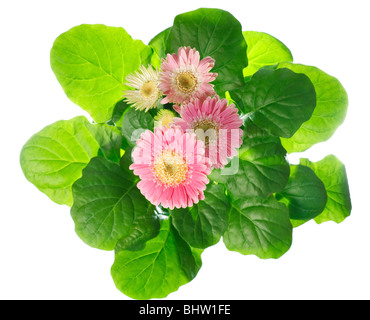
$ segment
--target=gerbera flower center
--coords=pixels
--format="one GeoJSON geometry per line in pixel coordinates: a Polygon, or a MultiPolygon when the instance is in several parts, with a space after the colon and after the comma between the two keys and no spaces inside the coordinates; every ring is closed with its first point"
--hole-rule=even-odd
{"type": "Polygon", "coordinates": [[[198,81],[194,74],[188,71],[184,72],[180,72],[177,76],[176,79],[176,83],[180,91],[184,93],[189,93],[193,92],[196,87],[198,83],[198,81]]]}
{"type": "Polygon", "coordinates": [[[175,115],[172,111],[165,109],[160,109],[157,114],[154,118],[155,122],[155,126],[164,126],[169,127],[169,125],[172,121],[175,116],[175,115]]]}
{"type": "Polygon", "coordinates": [[[153,170],[154,174],[158,180],[162,183],[167,186],[176,186],[180,184],[186,180],[188,171],[188,167],[186,162],[183,156],[179,154],[172,150],[164,150],[155,160],[153,166],[153,170]]]}
{"type": "Polygon", "coordinates": [[[155,97],[153,96],[157,95],[158,90],[155,82],[153,81],[146,81],[142,86],[140,92],[141,90],[141,95],[145,98],[149,99],[155,97]]]}
{"type": "Polygon", "coordinates": [[[147,68],[145,66],[141,65],[137,71],[126,76],[126,81],[125,85],[132,88],[131,90],[127,90],[122,93],[124,93],[125,101],[137,110],[145,111],[146,112],[151,109],[156,107],[158,102],[162,95],[162,93],[159,88],[159,71],[153,69],[153,67],[149,65],[147,68]]]}
{"type": "Polygon", "coordinates": [[[203,119],[199,121],[195,121],[192,126],[192,128],[197,136],[198,139],[202,140],[205,144],[206,148],[208,146],[210,142],[216,142],[218,138],[219,125],[214,121],[209,119],[203,119]]]}

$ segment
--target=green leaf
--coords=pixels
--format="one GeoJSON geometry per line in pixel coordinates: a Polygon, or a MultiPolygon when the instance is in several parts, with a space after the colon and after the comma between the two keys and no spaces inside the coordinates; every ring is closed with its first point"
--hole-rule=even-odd
{"type": "Polygon", "coordinates": [[[126,233],[123,237],[119,239],[114,249],[116,253],[124,250],[143,250],[145,247],[147,241],[157,236],[159,232],[160,227],[158,218],[153,218],[153,212],[156,212],[156,207],[149,203],[145,215],[145,213],[136,217],[133,224],[128,228],[126,233]]]}
{"type": "Polygon", "coordinates": [[[161,228],[158,236],[147,242],[145,248],[139,251],[135,251],[123,250],[116,253],[114,263],[112,267],[111,272],[114,281],[117,288],[126,295],[132,298],[137,299],[165,298],[169,293],[176,291],[181,286],[191,281],[197,274],[201,266],[200,251],[196,249],[194,250],[181,238],[176,230],[171,224],[171,219],[166,219],[161,221],[161,228]]]}
{"type": "Polygon", "coordinates": [[[309,220],[301,220],[291,219],[291,221],[293,228],[296,228],[306,223],[309,220]]]}
{"type": "Polygon", "coordinates": [[[154,37],[149,43],[149,44],[154,50],[155,55],[153,55],[152,62],[153,66],[157,68],[161,65],[161,60],[162,58],[166,58],[167,52],[168,54],[167,47],[167,39],[169,34],[171,30],[171,28],[167,28],[154,37]]]}
{"type": "Polygon", "coordinates": [[[287,69],[280,69],[276,70],[263,68],[256,72],[248,82],[238,89],[230,92],[231,97],[237,104],[243,113],[247,114],[254,124],[274,135],[287,138],[291,137],[299,128],[302,124],[310,118],[315,108],[316,102],[316,96],[314,87],[308,77],[303,74],[299,74],[287,69]]]}
{"type": "Polygon", "coordinates": [[[123,118],[125,114],[129,109],[130,105],[128,104],[123,100],[121,100],[116,104],[114,108],[112,117],[112,121],[115,125],[117,127],[121,129],[122,127],[123,122],[123,118]]]}
{"type": "Polygon", "coordinates": [[[302,165],[290,165],[290,175],[288,183],[282,191],[274,196],[279,200],[279,201],[286,204],[289,210],[290,218],[298,220],[309,220],[314,218],[322,212],[326,206],[327,198],[326,190],[323,183],[310,168],[302,165]]]}
{"type": "Polygon", "coordinates": [[[193,247],[203,249],[218,243],[222,235],[225,231],[227,227],[227,216],[229,208],[229,204],[225,194],[224,188],[220,185],[210,184],[204,192],[205,199],[189,208],[183,209],[176,209],[171,212],[172,220],[174,225],[184,240],[185,240],[193,247]]]}
{"type": "Polygon", "coordinates": [[[293,57],[290,50],[280,41],[274,37],[268,34],[263,32],[249,31],[244,31],[243,35],[247,43],[247,47],[248,67],[243,70],[244,78],[251,75],[258,71],[261,67],[269,65],[274,65],[280,62],[293,62],[293,57]]]}
{"type": "Polygon", "coordinates": [[[138,111],[131,107],[125,114],[123,121],[122,128],[122,133],[128,142],[131,146],[135,146],[137,141],[140,137],[141,133],[148,129],[153,131],[154,127],[154,120],[151,114],[147,112],[142,111],[138,111]]]}
{"type": "Polygon", "coordinates": [[[343,122],[347,113],[348,101],[347,93],[339,81],[335,78],[315,67],[298,64],[287,63],[279,63],[278,68],[287,68],[295,72],[304,74],[309,77],[315,88],[316,94],[316,107],[310,119],[304,123],[292,137],[288,139],[282,139],[282,143],[288,153],[305,151],[313,145],[327,140],[333,135],[336,130],[343,122]]]}
{"type": "Polygon", "coordinates": [[[105,124],[99,124],[95,125],[87,125],[87,127],[90,131],[92,135],[99,145],[100,147],[97,155],[118,163],[119,163],[121,157],[120,152],[122,141],[122,137],[120,131],[115,127],[110,126],[105,124]]]}
{"type": "Polygon", "coordinates": [[[284,204],[277,202],[275,198],[272,196],[266,199],[255,197],[251,197],[237,200],[232,202],[229,214],[229,225],[223,237],[225,245],[229,250],[238,252],[245,255],[253,254],[262,259],[274,258],[278,258],[288,251],[292,243],[292,226],[290,222],[288,209],[284,204]]]}
{"type": "Polygon", "coordinates": [[[208,9],[202,8],[197,10],[178,15],[174,20],[174,24],[169,33],[167,43],[168,52],[177,53],[179,47],[185,46],[189,46],[198,50],[202,59],[209,56],[215,59],[215,65],[211,72],[218,73],[218,77],[212,82],[215,86],[216,91],[221,93],[236,88],[244,82],[242,70],[248,65],[246,54],[246,44],[239,21],[232,16],[229,12],[218,9],[208,9]]]}
{"type": "Polygon", "coordinates": [[[141,64],[146,65],[150,63],[153,50],[138,40],[133,40],[123,28],[109,27],[102,25],[88,25],[84,24],[73,28],[59,36],[55,41],[50,53],[51,67],[64,91],[71,100],[89,113],[96,122],[101,123],[110,120],[116,103],[122,99],[123,91],[129,89],[125,84],[125,77],[138,69],[141,64]]]}
{"type": "Polygon", "coordinates": [[[317,162],[312,162],[307,159],[300,159],[300,164],[310,167],[322,181],[324,183],[327,193],[327,202],[324,211],[314,219],[318,224],[328,221],[333,221],[337,223],[341,222],[350,215],[352,207],[346,171],[345,167],[341,161],[333,155],[330,155],[317,162]]]}
{"type": "Polygon", "coordinates": [[[129,167],[133,163],[132,156],[131,158],[133,148],[129,146],[127,146],[120,160],[120,165],[126,176],[129,177],[130,180],[134,180],[138,178],[137,177],[129,167]]]}
{"type": "Polygon", "coordinates": [[[81,177],[82,171],[90,161],[90,159],[98,155],[102,155],[113,161],[119,159],[120,152],[121,138],[119,131],[115,128],[107,125],[91,125],[85,117],[77,117],[70,120],[62,120],[54,123],[46,127],[30,138],[21,151],[20,162],[25,177],[52,200],[59,204],[64,204],[71,206],[73,202],[72,193],[72,184],[81,177]]]}
{"type": "Polygon", "coordinates": [[[132,237],[133,228],[138,229],[134,232],[145,233],[147,226],[152,230],[151,226],[155,221],[155,216],[154,207],[149,204],[137,188],[137,180],[133,180],[119,165],[103,158],[98,157],[93,159],[83,171],[82,178],[76,181],[73,186],[73,193],[74,203],[71,209],[71,215],[75,223],[75,230],[79,237],[87,244],[95,248],[106,250],[113,250],[118,240],[124,237],[132,237]]]}
{"type": "Polygon", "coordinates": [[[269,194],[281,191],[286,184],[289,178],[290,167],[286,159],[286,152],[281,145],[279,138],[268,134],[251,123],[248,120],[244,131],[242,148],[239,151],[239,161],[234,170],[230,175],[222,175],[223,170],[214,170],[210,176],[211,179],[221,183],[225,183],[228,190],[234,198],[240,198],[248,196],[254,196],[267,197],[269,194]]]}

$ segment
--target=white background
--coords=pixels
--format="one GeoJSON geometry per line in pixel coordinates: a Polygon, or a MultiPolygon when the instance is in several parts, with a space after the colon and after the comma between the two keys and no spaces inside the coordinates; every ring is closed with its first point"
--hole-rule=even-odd
{"type": "MultiPolygon", "coordinates": [[[[347,90],[350,102],[346,121],[329,141],[317,145],[302,155],[316,161],[332,153],[346,164],[353,206],[352,216],[339,225],[331,222],[320,225],[311,222],[294,230],[292,249],[278,260],[264,260],[227,251],[222,242],[203,252],[203,267],[193,281],[167,297],[171,299],[370,299],[370,273],[369,144],[370,73],[369,36],[370,29],[368,1],[313,1],[260,1],[204,0],[188,1],[91,1],[64,0],[60,1],[2,1],[0,5],[0,142],[0,299],[129,299],[116,289],[110,275],[114,254],[90,248],[77,237],[68,207],[56,205],[25,179],[19,166],[19,154],[24,143],[35,133],[47,125],[59,120],[87,114],[66,98],[49,65],[49,52],[56,37],[74,26],[84,23],[102,23],[107,25],[124,27],[132,37],[147,42],[159,32],[171,25],[177,14],[203,7],[221,8],[230,12],[241,22],[243,29],[267,32],[284,42],[292,51],[295,62],[316,66],[339,79],[347,90]]],[[[300,156],[291,156],[291,161],[295,163],[300,156]]]]}

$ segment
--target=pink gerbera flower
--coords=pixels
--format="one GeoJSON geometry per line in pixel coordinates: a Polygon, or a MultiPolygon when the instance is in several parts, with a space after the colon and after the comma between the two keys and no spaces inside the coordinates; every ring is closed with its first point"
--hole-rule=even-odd
{"type": "Polygon", "coordinates": [[[240,128],[243,123],[238,114],[238,110],[233,103],[229,105],[226,99],[220,100],[218,96],[212,97],[208,97],[205,101],[196,100],[181,108],[180,112],[181,118],[173,118],[173,125],[181,127],[184,132],[195,132],[198,138],[205,143],[206,155],[210,160],[211,164],[214,168],[223,168],[227,163],[228,159],[237,155],[237,149],[242,145],[242,131],[240,128]]]}
{"type": "Polygon", "coordinates": [[[161,90],[166,96],[161,102],[163,104],[167,103],[184,104],[190,102],[192,99],[215,95],[213,87],[209,82],[213,81],[217,76],[217,74],[208,72],[214,67],[215,60],[208,56],[200,61],[200,56],[198,51],[189,47],[180,47],[177,54],[167,54],[165,61],[164,59],[161,66],[160,81],[159,86],[161,90]]]}
{"type": "Polygon", "coordinates": [[[170,208],[170,209],[190,206],[204,199],[204,191],[209,181],[207,177],[211,170],[209,162],[205,155],[204,143],[196,139],[196,135],[191,133],[185,133],[179,128],[168,128],[164,126],[160,128],[155,128],[154,133],[148,129],[142,134],[132,154],[134,163],[129,167],[141,180],[137,185],[142,194],[153,204],[157,206],[160,204],[165,208],[170,208]]]}

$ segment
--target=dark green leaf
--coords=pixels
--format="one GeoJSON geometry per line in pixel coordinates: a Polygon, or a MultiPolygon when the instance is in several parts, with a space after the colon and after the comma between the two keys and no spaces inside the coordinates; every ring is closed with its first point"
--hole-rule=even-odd
{"type": "Polygon", "coordinates": [[[239,21],[233,17],[230,13],[219,9],[208,9],[202,8],[197,10],[178,15],[175,19],[174,24],[169,33],[167,43],[167,48],[170,53],[177,53],[179,47],[185,46],[189,46],[198,50],[202,59],[209,56],[215,59],[215,66],[211,71],[219,74],[216,80],[212,82],[215,86],[216,91],[221,93],[225,91],[233,89],[239,86],[243,83],[243,69],[248,65],[246,54],[246,44],[239,21]]]}
{"type": "Polygon", "coordinates": [[[350,215],[352,207],[346,171],[345,167],[341,161],[333,155],[330,155],[317,162],[312,162],[307,159],[300,159],[300,164],[310,167],[321,180],[324,184],[327,192],[327,202],[324,211],[314,219],[318,224],[328,221],[333,221],[337,223],[341,222],[350,215]]]}
{"type": "Polygon", "coordinates": [[[124,136],[128,142],[131,146],[135,146],[137,141],[140,137],[141,133],[148,129],[153,131],[154,127],[154,121],[153,117],[150,113],[142,111],[138,111],[131,107],[125,114],[123,121],[122,128],[122,132],[124,136]]]}
{"type": "Polygon", "coordinates": [[[153,235],[153,223],[155,226],[155,216],[154,207],[149,204],[137,188],[137,181],[132,179],[119,165],[103,158],[98,157],[92,159],[88,166],[83,170],[82,178],[75,182],[73,186],[73,193],[74,203],[71,209],[71,215],[75,223],[75,229],[80,238],[87,244],[93,247],[105,250],[113,250],[118,240],[122,238],[126,238],[126,245],[129,246],[127,238],[134,239],[136,245],[136,240],[141,238],[140,234],[144,234],[145,240],[147,235],[146,228],[150,229],[149,235],[153,235]],[[135,235],[132,234],[135,228],[135,235]]]}
{"type": "Polygon", "coordinates": [[[161,229],[157,237],[147,242],[145,248],[138,251],[122,250],[116,253],[114,263],[111,270],[112,277],[118,289],[131,298],[138,299],[165,298],[169,293],[176,291],[181,286],[191,281],[196,275],[201,267],[200,252],[198,249],[192,249],[179,235],[176,230],[171,224],[170,219],[161,220],[161,229]]]}
{"type": "Polygon", "coordinates": [[[316,96],[314,87],[308,77],[303,74],[298,74],[288,69],[279,69],[277,70],[262,68],[252,76],[250,80],[238,89],[230,92],[232,98],[237,104],[243,113],[247,114],[254,124],[274,135],[287,138],[291,137],[305,121],[309,120],[313,112],[316,105],[316,96]]]}
{"type": "MultiPolygon", "coordinates": [[[[120,149],[122,144],[122,137],[120,131],[115,127],[110,126],[105,124],[100,124],[96,125],[88,125],[87,127],[90,131],[92,135],[100,146],[100,148],[97,155],[105,158],[112,161],[119,163],[121,157],[120,153],[120,149]]],[[[77,131],[77,135],[79,134],[77,131]]]]}
{"type": "Polygon", "coordinates": [[[157,236],[159,232],[160,227],[159,222],[159,218],[153,218],[153,212],[155,212],[155,206],[148,203],[147,212],[146,214],[138,215],[123,237],[119,239],[114,249],[116,253],[117,253],[123,250],[140,250],[144,249],[147,241],[157,236]]]}
{"type": "Polygon", "coordinates": [[[286,152],[281,145],[279,138],[268,134],[248,121],[244,133],[242,146],[239,152],[239,168],[235,168],[235,172],[227,176],[223,176],[221,170],[217,175],[217,171],[211,175],[211,179],[226,184],[228,190],[236,199],[248,196],[256,196],[265,197],[273,193],[281,191],[288,181],[290,169],[286,158],[286,152]]]}
{"type": "Polygon", "coordinates": [[[227,214],[229,209],[229,205],[223,186],[212,184],[207,187],[204,193],[205,199],[189,208],[183,209],[176,209],[171,212],[174,225],[180,234],[192,247],[199,248],[206,248],[215,244],[219,241],[227,226],[227,214]]]}
{"type": "Polygon", "coordinates": [[[309,220],[314,218],[322,212],[326,206],[327,198],[326,190],[323,183],[310,168],[302,165],[290,165],[290,175],[288,183],[280,193],[276,194],[276,198],[281,202],[286,204],[289,209],[290,218],[298,220],[309,220]]]}
{"type": "Polygon", "coordinates": [[[122,128],[123,119],[125,112],[127,112],[130,106],[123,100],[121,100],[116,104],[114,109],[113,112],[112,120],[115,125],[120,128],[122,128]]]}
{"type": "Polygon", "coordinates": [[[137,178],[134,174],[132,170],[129,169],[130,165],[134,162],[133,161],[131,156],[133,148],[129,146],[127,146],[120,160],[120,165],[125,174],[130,180],[134,180],[137,178]]]}
{"type": "Polygon", "coordinates": [[[232,202],[229,217],[229,225],[224,235],[224,243],[229,250],[238,252],[245,255],[253,254],[263,259],[274,258],[278,258],[288,251],[292,243],[292,226],[289,217],[289,213],[287,208],[284,204],[277,202],[273,196],[266,199],[255,197],[240,199],[232,202]]]}
{"type": "Polygon", "coordinates": [[[149,43],[149,44],[154,50],[155,54],[152,59],[152,63],[154,67],[159,67],[161,63],[161,58],[166,58],[167,52],[168,54],[167,47],[167,39],[169,34],[171,30],[171,28],[167,28],[154,37],[149,43]]]}

